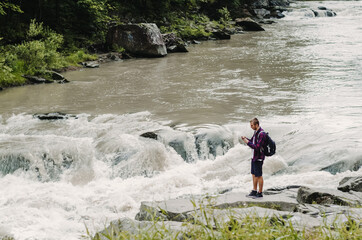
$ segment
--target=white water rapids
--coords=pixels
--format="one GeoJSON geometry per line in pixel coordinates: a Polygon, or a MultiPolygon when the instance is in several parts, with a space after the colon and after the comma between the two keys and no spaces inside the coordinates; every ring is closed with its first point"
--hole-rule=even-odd
{"type": "Polygon", "coordinates": [[[251,151],[247,146],[239,144],[237,138],[243,135],[252,136],[248,121],[255,116],[261,121],[261,125],[277,143],[277,155],[266,159],[264,166],[265,189],[278,186],[299,185],[335,189],[343,176],[361,176],[362,154],[362,53],[362,1],[326,1],[322,2],[299,2],[293,5],[294,11],[286,13],[286,17],[271,25],[264,25],[266,31],[233,35],[231,40],[203,42],[199,45],[189,46],[189,53],[177,53],[158,59],[135,59],[104,64],[100,68],[65,73],[71,83],[17,87],[0,92],[0,237],[8,235],[18,240],[33,239],[60,239],[75,240],[86,234],[86,227],[93,233],[102,229],[112,220],[127,216],[133,218],[139,210],[141,201],[162,200],[193,194],[214,194],[226,189],[243,194],[251,189],[250,163],[251,151]],[[32,114],[57,111],[70,114],[67,119],[51,121],[40,120],[32,114]],[[310,17],[310,10],[322,5],[333,10],[338,14],[334,17],[310,17]],[[139,136],[146,132],[155,132],[160,136],[157,141],[139,136]]]}

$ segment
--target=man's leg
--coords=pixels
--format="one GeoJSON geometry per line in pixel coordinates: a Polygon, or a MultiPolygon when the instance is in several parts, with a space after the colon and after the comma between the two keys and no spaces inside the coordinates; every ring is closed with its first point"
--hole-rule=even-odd
{"type": "Polygon", "coordinates": [[[254,174],[252,174],[253,184],[253,190],[257,191],[257,187],[258,181],[257,176],[256,178],[254,174]]]}
{"type": "Polygon", "coordinates": [[[259,185],[259,192],[262,193],[263,191],[263,177],[261,176],[259,177],[255,177],[257,178],[257,182],[259,185]]]}

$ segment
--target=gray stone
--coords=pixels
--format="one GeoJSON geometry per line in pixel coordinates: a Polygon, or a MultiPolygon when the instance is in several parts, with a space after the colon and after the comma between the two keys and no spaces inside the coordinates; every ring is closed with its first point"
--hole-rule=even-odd
{"type": "Polygon", "coordinates": [[[126,236],[130,237],[126,239],[136,239],[137,239],[137,235],[144,233],[153,235],[153,234],[162,232],[167,233],[167,236],[170,236],[171,239],[183,239],[181,232],[186,231],[186,228],[191,226],[180,222],[172,222],[140,221],[134,220],[127,218],[123,218],[118,220],[112,221],[107,228],[100,232],[96,233],[93,240],[123,239],[125,239],[124,237],[126,236]]]}
{"type": "Polygon", "coordinates": [[[333,204],[347,206],[357,206],[361,204],[362,203],[361,199],[357,197],[354,195],[335,190],[321,189],[313,189],[306,187],[301,187],[298,191],[297,201],[300,203],[306,203],[310,204],[314,203],[319,204],[333,204]]]}
{"type": "Polygon", "coordinates": [[[48,80],[44,78],[40,77],[27,75],[23,75],[23,77],[27,79],[30,82],[34,84],[52,83],[55,81],[48,80]]]}
{"type": "Polygon", "coordinates": [[[97,61],[90,61],[92,62],[87,62],[83,63],[83,66],[87,68],[99,68],[100,65],[99,64],[97,61]]]}
{"type": "Polygon", "coordinates": [[[260,25],[250,18],[237,18],[236,20],[235,18],[236,25],[242,27],[244,31],[265,31],[260,25]]]}
{"type": "Polygon", "coordinates": [[[308,204],[301,204],[297,207],[297,211],[303,214],[309,215],[318,218],[322,218],[328,216],[335,217],[339,215],[345,215],[345,217],[349,216],[355,219],[359,219],[362,214],[362,209],[360,208],[352,208],[347,206],[331,205],[308,204]]]}
{"type": "Polygon", "coordinates": [[[186,45],[182,39],[178,37],[177,37],[175,33],[169,33],[167,34],[163,34],[162,37],[166,47],[168,53],[181,52],[188,52],[188,51],[185,46],[186,45]]]}
{"type": "Polygon", "coordinates": [[[128,24],[115,26],[111,28],[108,33],[107,39],[107,43],[109,46],[116,45],[123,47],[126,51],[137,56],[144,57],[162,57],[167,55],[166,47],[159,29],[156,24],[152,23],[142,23],[140,24],[128,24]]]}
{"type": "Polygon", "coordinates": [[[268,7],[269,5],[269,0],[254,0],[256,1],[252,1],[251,6],[253,8],[259,8],[268,7]]]}
{"type": "Polygon", "coordinates": [[[340,172],[344,172],[349,170],[352,171],[357,171],[361,168],[362,164],[362,159],[352,160],[353,159],[349,159],[347,160],[343,160],[332,164],[328,166],[321,169],[323,171],[327,171],[333,174],[339,173],[340,172]]]}
{"type": "Polygon", "coordinates": [[[190,219],[191,213],[200,210],[200,206],[206,205],[214,208],[221,209],[247,207],[251,205],[281,210],[284,211],[293,211],[297,208],[298,202],[294,199],[284,194],[274,195],[268,196],[261,199],[255,199],[246,197],[247,193],[230,193],[221,195],[213,197],[203,198],[197,197],[193,199],[174,199],[156,202],[142,202],[140,210],[136,217],[137,220],[151,220],[155,218],[172,221],[184,221],[190,219]]]}
{"type": "Polygon", "coordinates": [[[200,159],[213,159],[218,156],[224,155],[228,150],[234,146],[232,133],[228,130],[223,128],[217,129],[203,130],[195,135],[195,143],[198,155],[200,159]]]}
{"type": "Polygon", "coordinates": [[[227,33],[223,31],[219,30],[216,30],[212,32],[212,36],[216,38],[216,39],[225,40],[231,39],[231,38],[230,34],[227,33]]]}
{"type": "Polygon", "coordinates": [[[322,221],[307,215],[285,211],[280,211],[273,209],[258,207],[252,206],[254,207],[242,208],[218,209],[207,209],[199,210],[195,212],[189,213],[189,218],[193,220],[193,222],[198,223],[204,225],[211,225],[212,227],[216,227],[216,224],[223,224],[231,221],[234,219],[241,221],[246,218],[248,219],[259,218],[263,219],[267,218],[270,222],[278,222],[282,224],[286,224],[288,222],[292,223],[293,227],[297,227],[299,229],[310,228],[315,228],[321,225],[322,221]]]}
{"type": "Polygon", "coordinates": [[[261,9],[253,9],[255,14],[259,17],[262,18],[263,18],[269,15],[269,17],[271,12],[270,11],[263,8],[259,8],[261,9]]]}
{"type": "Polygon", "coordinates": [[[157,140],[158,139],[158,135],[156,133],[152,132],[147,132],[142,134],[139,136],[146,138],[154,139],[157,140]]]}
{"type": "Polygon", "coordinates": [[[67,119],[71,116],[70,115],[63,113],[58,112],[54,112],[54,113],[37,114],[35,114],[33,116],[41,120],[54,120],[67,119]]]}
{"type": "Polygon", "coordinates": [[[338,190],[345,192],[348,192],[352,190],[358,192],[362,192],[362,176],[358,176],[360,177],[347,177],[341,180],[340,184],[339,182],[338,190]]]}

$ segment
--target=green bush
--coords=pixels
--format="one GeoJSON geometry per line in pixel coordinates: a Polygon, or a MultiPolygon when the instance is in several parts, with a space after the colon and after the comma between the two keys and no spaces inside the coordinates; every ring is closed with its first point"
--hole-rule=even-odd
{"type": "Polygon", "coordinates": [[[24,74],[34,75],[38,75],[45,72],[49,69],[55,69],[60,68],[65,66],[64,60],[59,52],[57,51],[61,46],[63,42],[63,35],[58,34],[51,30],[43,27],[42,23],[36,23],[34,19],[30,24],[29,29],[27,33],[27,38],[31,41],[27,41],[13,47],[13,51],[17,58],[19,60],[24,62],[24,69],[22,69],[24,74]],[[30,40],[34,38],[38,40],[30,40]]]}
{"type": "Polygon", "coordinates": [[[196,39],[201,39],[208,38],[211,34],[212,33],[206,31],[205,28],[206,24],[210,21],[208,17],[204,15],[200,14],[201,15],[197,14],[191,15],[187,18],[176,14],[169,19],[169,20],[171,24],[168,26],[161,26],[160,29],[162,33],[173,32],[174,32],[180,37],[185,40],[196,39]]]}
{"type": "Polygon", "coordinates": [[[0,87],[5,87],[21,85],[27,81],[21,75],[35,75],[48,78],[49,70],[61,69],[70,65],[78,65],[79,62],[97,59],[97,56],[88,54],[82,50],[78,50],[65,56],[59,52],[59,50],[63,43],[63,36],[47,28],[43,27],[43,23],[38,23],[32,20],[27,31],[27,41],[25,41],[20,44],[7,46],[0,48],[0,87]]]}

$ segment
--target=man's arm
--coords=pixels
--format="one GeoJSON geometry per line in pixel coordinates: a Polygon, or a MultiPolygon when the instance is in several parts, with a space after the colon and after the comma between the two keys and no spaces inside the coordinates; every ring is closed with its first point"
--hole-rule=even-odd
{"type": "Polygon", "coordinates": [[[256,144],[254,144],[250,141],[248,141],[246,142],[249,147],[255,150],[259,151],[264,144],[266,139],[265,134],[266,134],[265,132],[261,132],[259,135],[259,136],[258,140],[256,144]]]}

